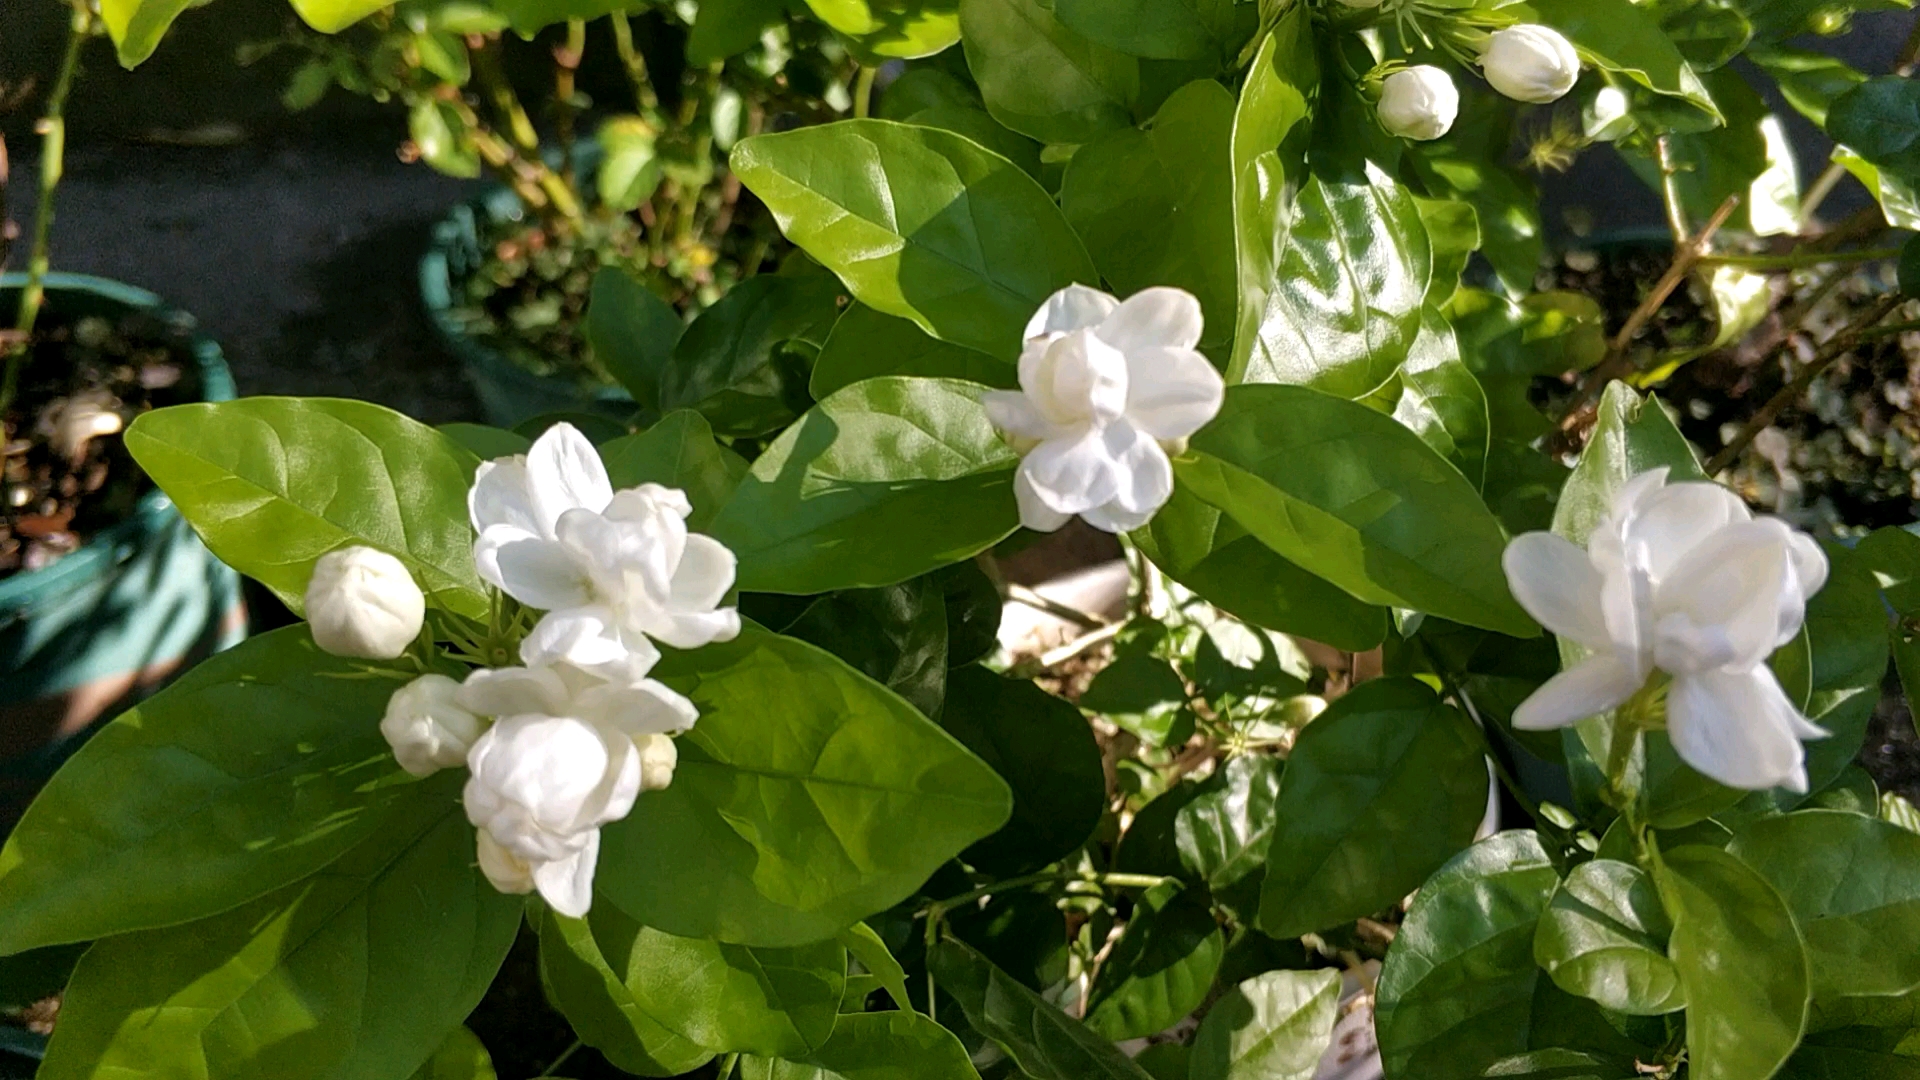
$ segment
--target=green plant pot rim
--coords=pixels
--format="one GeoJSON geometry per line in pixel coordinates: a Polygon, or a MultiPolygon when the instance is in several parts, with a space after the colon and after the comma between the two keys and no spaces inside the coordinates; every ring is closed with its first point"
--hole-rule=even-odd
{"type": "MultiPolygon", "coordinates": [[[[143,495],[130,517],[99,533],[75,551],[42,569],[16,574],[0,582],[0,611],[32,607],[38,599],[105,572],[130,548],[176,512],[170,499],[156,487],[143,495]]],[[[44,280],[49,295],[82,294],[128,309],[147,312],[188,332],[188,347],[200,375],[204,402],[230,401],[237,395],[232,376],[218,343],[199,329],[191,315],[172,306],[150,291],[110,279],[75,273],[49,273],[44,280]]],[[[21,288],[28,278],[23,272],[0,275],[0,290],[21,288]]]]}

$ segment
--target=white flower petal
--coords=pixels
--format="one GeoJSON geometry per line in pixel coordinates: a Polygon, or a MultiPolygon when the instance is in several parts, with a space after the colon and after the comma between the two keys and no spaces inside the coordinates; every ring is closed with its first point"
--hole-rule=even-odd
{"type": "Polygon", "coordinates": [[[1160,347],[1189,352],[1196,348],[1203,334],[1203,313],[1197,298],[1182,289],[1167,287],[1155,287],[1142,290],[1119,304],[1099,325],[1096,332],[1101,339],[1129,355],[1138,350],[1160,347]]]}
{"type": "Polygon", "coordinates": [[[1067,434],[1066,430],[1046,419],[1024,392],[990,390],[982,395],[982,404],[989,420],[997,430],[1014,438],[1031,442],[1037,442],[1067,434]]]}
{"type": "Polygon", "coordinates": [[[497,890],[505,894],[518,895],[532,893],[535,888],[532,870],[527,862],[502,846],[483,828],[476,833],[476,855],[479,868],[497,890]]]}
{"type": "Polygon", "coordinates": [[[612,497],[611,485],[598,451],[589,440],[570,424],[560,423],[551,427],[537,439],[527,454],[528,489],[531,503],[543,535],[550,535],[561,514],[570,509],[585,509],[598,513],[606,509],[612,497]]]}
{"type": "Polygon", "coordinates": [[[1073,518],[1073,514],[1059,511],[1048,505],[1034,489],[1023,466],[1017,473],[1014,482],[1014,491],[1021,524],[1025,528],[1038,532],[1050,532],[1057,531],[1073,518]]]}
{"type": "MultiPolygon", "coordinates": [[[[489,571],[498,576],[489,580],[511,596],[534,609],[547,610],[587,606],[595,601],[594,582],[564,545],[550,541],[526,539],[491,546],[484,560],[476,550],[476,561],[485,575],[489,571]]],[[[488,543],[489,537],[482,537],[482,544],[488,543]]]]}
{"type": "Polygon", "coordinates": [[[1072,284],[1055,293],[1034,313],[1022,336],[1027,339],[1065,333],[1096,326],[1120,304],[1114,296],[1083,285],[1072,284]]]}
{"type": "Polygon", "coordinates": [[[590,833],[586,843],[569,858],[535,865],[532,869],[532,879],[541,896],[557,913],[570,918],[583,918],[590,910],[593,893],[592,889],[599,847],[599,834],[597,829],[590,833]]]}
{"type": "Polygon", "coordinates": [[[1516,537],[1503,552],[1502,564],[1511,592],[1523,608],[1552,633],[1599,651],[1612,645],[1603,611],[1602,578],[1586,552],[1561,536],[1546,532],[1529,532],[1516,537]]]}
{"type": "Polygon", "coordinates": [[[1123,422],[1107,428],[1103,434],[1107,454],[1116,462],[1118,487],[1115,497],[1106,503],[1083,512],[1082,517],[1097,528],[1116,533],[1130,531],[1147,523],[1171,496],[1174,484],[1171,464],[1164,451],[1154,440],[1123,422]]]}
{"type": "Polygon", "coordinates": [[[715,608],[733,587],[737,571],[737,558],[726,545],[704,534],[690,534],[686,540],[682,556],[672,576],[669,599],[676,608],[683,611],[707,610],[715,608]]]}
{"type": "Polygon", "coordinates": [[[1747,672],[1713,671],[1675,677],[1669,691],[1667,707],[1669,735],[1677,753],[1689,766],[1724,785],[1747,790],[1762,790],[1780,786],[1804,794],[1808,785],[1802,744],[1795,734],[1797,713],[1768,667],[1761,665],[1747,672]]]}
{"type": "Polygon", "coordinates": [[[1638,690],[1644,681],[1644,675],[1615,656],[1601,653],[1555,676],[1540,687],[1513,712],[1512,723],[1516,729],[1538,731],[1565,727],[1584,719],[1604,713],[1623,703],[1638,690]]]}
{"type": "Polygon", "coordinates": [[[477,533],[496,526],[512,526],[533,535],[540,535],[540,526],[529,490],[525,455],[492,460],[479,465],[468,499],[471,521],[477,533]]]}
{"type": "Polygon", "coordinates": [[[574,705],[583,718],[600,727],[626,734],[644,749],[643,741],[647,736],[677,734],[692,728],[699,718],[698,710],[690,700],[657,681],[648,679],[632,685],[606,684],[579,694],[574,705]]]}
{"type": "Polygon", "coordinates": [[[1127,352],[1128,382],[1127,421],[1159,440],[1185,439],[1213,420],[1223,405],[1225,384],[1221,375],[1204,356],[1190,349],[1152,347],[1127,352]]]}
{"type": "Polygon", "coordinates": [[[1056,511],[1077,514],[1110,501],[1119,494],[1118,468],[1110,453],[1102,431],[1094,430],[1075,440],[1048,441],[1031,451],[1023,460],[1020,470],[1043,503],[1056,511]]]}
{"type": "Polygon", "coordinates": [[[566,712],[568,694],[566,686],[555,672],[548,668],[511,667],[494,669],[478,669],[470,673],[454,696],[455,703],[476,715],[497,717],[528,714],[557,715],[566,712]]]}
{"type": "MultiPolygon", "coordinates": [[[[1746,669],[1762,662],[1775,649],[1782,623],[1783,603],[1801,606],[1791,574],[1790,530],[1775,518],[1725,524],[1687,552],[1655,588],[1652,606],[1656,639],[1656,663],[1675,674],[1729,666],[1746,669]]],[[[1800,619],[1796,610],[1791,618],[1796,630],[1800,619]]]]}
{"type": "Polygon", "coordinates": [[[1724,526],[1751,520],[1752,514],[1736,495],[1719,484],[1689,482],[1668,485],[1648,492],[1639,500],[1627,530],[1628,542],[1644,542],[1650,555],[1649,566],[1656,582],[1663,580],[1686,554],[1724,526]]]}
{"type": "Polygon", "coordinates": [[[1804,621],[1806,602],[1819,592],[1828,579],[1830,568],[1827,556],[1817,541],[1803,532],[1791,531],[1790,536],[1789,558],[1793,573],[1793,586],[1783,595],[1780,609],[1776,647],[1783,645],[1795,637],[1804,621]]]}
{"type": "Polygon", "coordinates": [[[1127,403],[1128,369],[1125,355],[1089,331],[1078,331],[1052,341],[1041,358],[1023,370],[1021,384],[1035,409],[1052,424],[1064,428],[1108,422],[1123,415],[1127,403]]]}
{"type": "Polygon", "coordinates": [[[531,668],[565,664],[613,681],[642,678],[661,658],[658,649],[647,638],[621,634],[607,608],[594,606],[550,612],[541,619],[521,644],[520,660],[531,668]]]}

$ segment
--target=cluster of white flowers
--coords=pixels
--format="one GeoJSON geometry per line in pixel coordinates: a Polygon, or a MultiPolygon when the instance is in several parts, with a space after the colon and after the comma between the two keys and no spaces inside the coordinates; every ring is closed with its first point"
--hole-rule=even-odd
{"type": "MultiPolygon", "coordinates": [[[[478,832],[478,865],[502,892],[539,892],[558,913],[578,918],[590,907],[600,827],[626,817],[642,792],[668,786],[678,758],[672,736],[691,728],[699,716],[691,701],[647,675],[661,657],[655,642],[686,649],[736,637],[741,626],[737,610],[718,606],[735,581],[736,559],[723,544],[686,528],[690,506],[683,492],[651,484],[615,492],[594,445],[568,424],[550,428],[525,454],[482,464],[469,497],[478,572],[489,584],[543,615],[520,645],[521,666],[473,671],[462,683],[438,674],[422,675],[392,695],[381,728],[401,766],[418,777],[463,764],[470,770],[463,803],[478,832]]],[[[420,592],[397,559],[369,548],[331,553],[317,565],[306,605],[317,644],[339,655],[386,659],[400,656],[419,634],[424,610],[420,592]]]]}
{"type": "Polygon", "coordinates": [[[1731,787],[1757,790],[1780,786],[1804,793],[1809,785],[1801,740],[1829,734],[1808,721],[1785,693],[1767,663],[1770,654],[1799,634],[1809,598],[1820,590],[1828,575],[1827,557],[1811,538],[1772,518],[1754,518],[1737,496],[1716,483],[1667,483],[1665,468],[1642,473],[1621,488],[1584,551],[1560,536],[1538,532],[1518,536],[1506,550],[1503,566],[1516,599],[1547,629],[1592,651],[1591,657],[1547,682],[1515,710],[1513,724],[1527,730],[1557,729],[1616,708],[1642,691],[1656,671],[1667,673],[1666,726],[1676,752],[1692,768],[1731,787]]]}
{"type": "Polygon", "coordinates": [[[1020,391],[991,391],[982,399],[990,420],[1024,456],[1013,485],[1023,526],[1040,531],[1056,531],[1076,514],[1104,531],[1122,533],[1145,525],[1173,493],[1173,474],[1168,452],[1217,416],[1224,400],[1224,378],[1197,350],[1204,321],[1198,299],[1177,288],[1149,288],[1124,301],[1092,288],[1073,284],[1051,296],[1029,322],[1018,367],[1020,391]]]}
{"type": "MultiPolygon", "coordinates": [[[[1495,91],[1519,101],[1544,104],[1559,100],[1577,83],[1582,64],[1573,43],[1557,31],[1538,24],[1522,24],[1500,30],[1489,35],[1480,55],[1481,72],[1495,91]]],[[[1433,65],[1418,65],[1396,71],[1383,81],[1376,114],[1388,133],[1415,140],[1434,140],[1448,133],[1457,117],[1460,95],[1449,73],[1433,65]]],[[[1376,7],[1380,0],[1340,0],[1350,7],[1376,7]]]]}

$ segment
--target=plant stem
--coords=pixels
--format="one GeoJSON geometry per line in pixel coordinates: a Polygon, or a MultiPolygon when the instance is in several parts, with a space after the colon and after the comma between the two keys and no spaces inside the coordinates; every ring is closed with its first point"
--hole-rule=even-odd
{"type": "Polygon", "coordinates": [[[1736,460],[1740,452],[1789,405],[1800,397],[1818,376],[1861,341],[1864,335],[1906,299],[1901,295],[1888,295],[1877,300],[1864,315],[1833,336],[1814,358],[1795,378],[1773,396],[1705,466],[1706,474],[1711,477],[1726,469],[1736,460]]]}
{"type": "Polygon", "coordinates": [[[1780,254],[1736,255],[1714,255],[1697,260],[1704,266],[1728,265],[1757,270],[1784,270],[1842,263],[1860,263],[1896,258],[1902,253],[1900,248],[1876,248],[1844,252],[1789,252],[1780,254]]]}
{"type": "Polygon", "coordinates": [[[540,1080],[545,1077],[550,1077],[554,1075],[554,1071],[567,1062],[570,1058],[584,1047],[583,1041],[576,1038],[572,1044],[555,1059],[544,1068],[533,1080],[540,1080]]]}
{"type": "Polygon", "coordinates": [[[575,102],[578,70],[582,61],[586,42],[586,23],[579,18],[567,21],[567,36],[565,44],[554,48],[555,70],[555,121],[562,154],[561,176],[571,185],[575,179],[575,102]]]}
{"type": "Polygon", "coordinates": [[[854,117],[859,118],[866,118],[870,116],[871,101],[878,68],[863,65],[859,70],[854,90],[853,99],[854,117]]]}
{"type": "Polygon", "coordinates": [[[950,898],[930,904],[919,913],[929,918],[929,935],[933,933],[933,926],[941,921],[950,910],[985,897],[1042,884],[1084,882],[1111,888],[1151,888],[1175,879],[1157,875],[1118,873],[1082,873],[1074,871],[1043,871],[991,883],[950,898]]]}
{"type": "Polygon", "coordinates": [[[499,58],[499,42],[497,37],[486,41],[478,48],[472,50],[473,67],[482,87],[512,140],[523,154],[539,156],[539,136],[503,71],[499,58]]]}
{"type": "Polygon", "coordinates": [[[1007,599],[1011,601],[1040,611],[1088,630],[1097,630],[1108,625],[1110,621],[1052,599],[1025,585],[1011,584],[1007,587],[1007,599]]]}
{"type": "Polygon", "coordinates": [[[82,47],[93,30],[93,15],[87,0],[74,0],[67,46],[58,75],[37,128],[43,139],[33,239],[28,262],[27,279],[20,296],[15,328],[21,337],[7,353],[4,381],[0,383],[0,418],[10,410],[17,393],[21,371],[30,353],[30,339],[44,300],[45,279],[50,267],[51,228],[54,220],[56,191],[64,172],[65,142],[65,108],[79,65],[82,47]]]}
{"type": "Polygon", "coordinates": [[[1828,196],[1832,193],[1848,174],[1844,166],[1835,162],[1829,164],[1809,188],[1803,198],[1800,212],[1797,219],[1797,231],[1804,233],[1813,222],[1817,212],[1828,196]]]}
{"type": "Polygon", "coordinates": [[[1668,136],[1662,135],[1655,140],[1656,156],[1662,179],[1662,199],[1668,223],[1677,252],[1685,251],[1689,235],[1683,205],[1677,184],[1677,170],[1673,162],[1668,136]]]}
{"type": "Polygon", "coordinates": [[[716,1080],[729,1080],[734,1074],[740,1055],[736,1052],[727,1054],[721,1058],[716,1074],[716,1080]]]}
{"type": "Polygon", "coordinates": [[[656,92],[652,86],[644,57],[635,46],[631,25],[628,16],[623,12],[616,12],[611,17],[611,25],[615,41],[616,49],[635,92],[636,102],[641,113],[650,114],[658,110],[659,104],[656,92]]]}

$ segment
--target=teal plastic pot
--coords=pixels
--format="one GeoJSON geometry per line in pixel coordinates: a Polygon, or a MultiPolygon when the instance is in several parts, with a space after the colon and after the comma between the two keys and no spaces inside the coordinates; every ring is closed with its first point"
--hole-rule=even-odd
{"type": "MultiPolygon", "coordinates": [[[[76,736],[95,720],[157,689],[168,676],[245,636],[239,576],[211,554],[165,495],[156,488],[143,496],[133,514],[45,569],[17,574],[0,582],[0,834],[6,830],[36,789],[82,741],[76,736]]],[[[54,274],[46,278],[50,306],[67,315],[117,315],[136,309],[188,330],[193,321],[149,292],[117,282],[80,275],[54,274]]],[[[231,375],[217,344],[204,334],[191,333],[190,346],[206,401],[230,400],[236,395],[231,375]]],[[[0,305],[17,295],[22,275],[0,276],[0,305]]]]}
{"type": "Polygon", "coordinates": [[[568,378],[538,375],[520,366],[499,350],[469,333],[454,315],[456,284],[479,270],[485,256],[480,238],[486,226],[522,220],[525,212],[519,197],[504,187],[456,208],[435,227],[430,245],[420,264],[420,288],[424,306],[442,344],[460,363],[481,404],[487,423],[507,429],[538,416],[560,413],[589,413],[623,420],[635,410],[633,399],[622,387],[610,386],[593,391],[568,378]]]}

